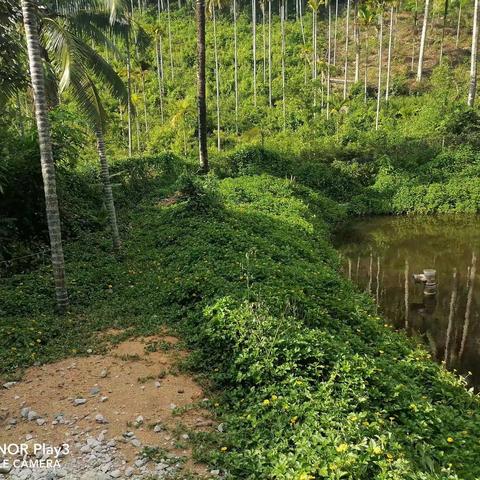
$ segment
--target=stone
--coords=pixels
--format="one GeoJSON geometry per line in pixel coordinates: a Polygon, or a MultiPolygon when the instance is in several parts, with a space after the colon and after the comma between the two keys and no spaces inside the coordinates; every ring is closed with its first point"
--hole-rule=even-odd
{"type": "Polygon", "coordinates": [[[141,468],[142,467],[148,463],[148,458],[146,457],[141,458],[137,459],[134,463],[137,468],[141,468]]]}
{"type": "Polygon", "coordinates": [[[155,425],[155,426],[153,430],[156,433],[158,433],[162,431],[163,429],[162,425],[159,424],[155,425]]]}
{"type": "Polygon", "coordinates": [[[84,404],[88,401],[86,399],[82,398],[78,398],[74,399],[74,402],[73,402],[75,406],[79,406],[84,404]]]}
{"type": "Polygon", "coordinates": [[[27,420],[30,421],[36,420],[40,418],[40,416],[33,410],[29,410],[27,416],[27,420]]]}
{"type": "Polygon", "coordinates": [[[108,396],[102,396],[100,400],[102,403],[107,401],[108,400],[108,396]]]}
{"type": "Polygon", "coordinates": [[[26,419],[28,416],[28,412],[29,414],[30,408],[28,407],[24,407],[23,409],[22,407],[20,414],[21,412],[21,417],[26,419]]]}
{"type": "Polygon", "coordinates": [[[181,438],[184,440],[188,440],[190,438],[188,434],[182,434],[181,438]]]}
{"type": "Polygon", "coordinates": [[[36,421],[36,422],[39,426],[43,426],[46,422],[46,420],[42,418],[38,418],[36,421]]]}
{"type": "Polygon", "coordinates": [[[124,472],[124,474],[126,478],[130,478],[134,473],[134,468],[130,467],[127,467],[124,472]]]}
{"type": "Polygon", "coordinates": [[[97,414],[95,418],[96,423],[103,424],[109,423],[108,422],[105,417],[101,414],[97,414]]]}
{"type": "Polygon", "coordinates": [[[91,450],[90,446],[86,445],[85,445],[80,448],[80,452],[86,454],[86,453],[90,453],[91,451],[91,450]]]}
{"type": "Polygon", "coordinates": [[[141,447],[141,443],[138,439],[134,438],[135,439],[132,439],[130,443],[137,448],[140,448],[141,447]]]}
{"type": "Polygon", "coordinates": [[[220,474],[220,470],[216,469],[212,470],[211,469],[210,473],[215,476],[218,476],[220,474]]]}
{"type": "Polygon", "coordinates": [[[106,378],[108,375],[108,371],[107,369],[103,369],[100,373],[100,378],[106,378]]]}
{"type": "Polygon", "coordinates": [[[95,386],[90,389],[90,394],[93,396],[98,395],[100,392],[100,388],[95,386]]]}
{"type": "Polygon", "coordinates": [[[17,382],[11,381],[12,382],[7,382],[3,384],[3,388],[8,389],[12,388],[13,386],[17,384],[17,382]]]}
{"type": "Polygon", "coordinates": [[[159,381],[155,381],[154,385],[155,385],[156,388],[160,388],[161,387],[161,383],[159,381]]]}
{"type": "Polygon", "coordinates": [[[121,471],[117,469],[118,470],[115,470],[111,472],[110,471],[110,476],[113,478],[120,478],[122,474],[121,475],[121,471]]]}
{"type": "Polygon", "coordinates": [[[144,422],[144,417],[140,415],[140,416],[137,417],[135,421],[135,425],[137,428],[143,424],[144,422]]]}

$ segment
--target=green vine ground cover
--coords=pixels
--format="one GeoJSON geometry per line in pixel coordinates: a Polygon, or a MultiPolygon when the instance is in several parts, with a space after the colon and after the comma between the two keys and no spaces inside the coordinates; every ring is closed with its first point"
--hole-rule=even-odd
{"type": "Polygon", "coordinates": [[[53,316],[51,275],[48,268],[4,279],[0,285],[0,370],[7,379],[29,365],[102,348],[96,333],[110,327],[124,328],[129,335],[154,333],[166,323],[177,329],[192,350],[189,367],[208,378],[219,399],[213,409],[223,420],[226,430],[202,457],[223,468],[231,479],[422,479],[480,479],[480,401],[453,375],[434,363],[425,349],[403,335],[388,328],[376,314],[372,301],[339,274],[339,261],[329,239],[333,226],[345,217],[348,208],[303,184],[300,180],[248,171],[234,157],[220,179],[210,175],[202,180],[181,172],[182,167],[168,156],[143,166],[140,177],[130,172],[120,193],[119,204],[130,202],[130,209],[122,208],[124,246],[121,259],[111,255],[108,235],[96,231],[67,244],[68,275],[73,307],[66,317],[53,316]]]}

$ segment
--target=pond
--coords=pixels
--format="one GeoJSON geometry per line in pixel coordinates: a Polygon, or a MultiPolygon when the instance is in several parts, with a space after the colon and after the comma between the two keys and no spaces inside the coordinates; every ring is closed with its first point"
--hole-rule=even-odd
{"type": "Polygon", "coordinates": [[[378,217],[358,219],[343,227],[336,236],[335,243],[343,258],[344,273],[362,289],[368,292],[375,298],[380,312],[397,328],[404,328],[410,335],[418,335],[424,338],[436,360],[466,377],[471,385],[480,388],[480,282],[477,272],[480,267],[476,258],[480,253],[480,217],[424,217],[378,217]],[[435,269],[437,286],[414,281],[413,274],[422,274],[425,269],[435,269]]]}

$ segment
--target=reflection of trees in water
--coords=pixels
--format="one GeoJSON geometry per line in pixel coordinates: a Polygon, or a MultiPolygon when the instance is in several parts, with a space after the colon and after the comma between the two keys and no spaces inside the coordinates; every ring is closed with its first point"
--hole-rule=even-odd
{"type": "MultiPolygon", "coordinates": [[[[423,287],[417,288],[411,284],[411,264],[407,258],[402,261],[403,269],[396,268],[397,262],[392,265],[391,258],[385,257],[373,249],[365,255],[357,254],[362,245],[357,243],[355,252],[356,261],[355,274],[352,273],[353,265],[351,257],[345,257],[344,267],[345,275],[356,281],[360,288],[374,297],[381,310],[392,323],[407,330],[409,334],[423,336],[429,345],[433,356],[437,361],[443,363],[450,369],[455,368],[465,373],[470,365],[475,375],[480,376],[480,351],[472,345],[476,335],[480,335],[480,326],[473,322],[472,317],[477,315],[476,308],[475,282],[476,272],[476,257],[473,253],[471,264],[463,269],[463,275],[455,268],[448,274],[443,270],[441,290],[437,296],[423,296],[423,287]]],[[[448,262],[455,260],[449,257],[448,262]]],[[[480,377],[476,382],[480,385],[480,377]]]]}

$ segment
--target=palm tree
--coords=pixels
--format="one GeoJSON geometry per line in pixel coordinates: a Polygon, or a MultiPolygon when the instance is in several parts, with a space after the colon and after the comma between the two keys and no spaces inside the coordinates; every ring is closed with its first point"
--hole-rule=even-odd
{"type": "Polygon", "coordinates": [[[345,33],[345,52],[344,75],[343,98],[346,99],[347,93],[348,68],[348,58],[349,36],[349,27],[350,5],[350,0],[347,0],[346,22],[345,33]]]}
{"type": "MultiPolygon", "coordinates": [[[[320,0],[308,0],[308,4],[312,10],[312,78],[314,86],[314,110],[316,106],[316,90],[317,68],[317,26],[318,28],[317,19],[318,11],[320,4],[320,0]]],[[[315,109],[314,111],[314,117],[315,115],[315,109]]]]}
{"type": "Polygon", "coordinates": [[[330,108],[330,88],[331,84],[330,80],[331,60],[331,29],[332,31],[331,24],[331,0],[326,0],[328,11],[328,32],[327,55],[327,90],[326,113],[326,117],[328,121],[330,114],[329,112],[330,108]]]}
{"type": "Polygon", "coordinates": [[[47,222],[50,240],[51,255],[57,305],[59,312],[64,313],[68,307],[69,303],[65,274],[65,267],[61,233],[59,208],[56,187],[55,169],[52,152],[52,146],[50,132],[50,125],[48,116],[45,87],[45,81],[42,60],[42,56],[35,16],[35,10],[31,0],[21,0],[23,20],[26,36],[28,57],[35,107],[36,118],[40,149],[41,163],[45,197],[47,222]]]}
{"type": "Polygon", "coordinates": [[[268,0],[268,81],[269,85],[268,89],[269,93],[269,106],[272,107],[272,0],[268,0]]]}
{"type": "Polygon", "coordinates": [[[266,8],[265,1],[267,0],[260,0],[260,6],[262,14],[262,29],[263,51],[263,81],[264,85],[266,82],[266,65],[267,61],[266,54],[266,31],[265,10],[265,6],[266,8]]]}
{"type": "Polygon", "coordinates": [[[378,54],[378,78],[377,95],[376,118],[375,125],[375,129],[378,130],[379,124],[380,106],[382,93],[381,92],[382,68],[382,55],[383,33],[383,4],[379,4],[379,17],[378,40],[379,47],[378,54]]]}
{"type": "Polygon", "coordinates": [[[256,63],[256,0],[252,0],[252,52],[253,60],[252,64],[253,70],[253,90],[254,104],[256,107],[257,101],[257,77],[256,73],[257,68],[256,63]]]}
{"type": "Polygon", "coordinates": [[[470,82],[467,102],[468,106],[472,107],[474,103],[476,94],[477,74],[477,61],[478,39],[478,20],[479,8],[480,0],[475,0],[474,5],[473,29],[472,34],[471,64],[470,73],[470,82]]]}
{"type": "Polygon", "coordinates": [[[281,13],[281,46],[282,80],[282,96],[283,118],[283,130],[286,131],[286,98],[285,89],[286,85],[285,70],[285,49],[286,45],[285,40],[285,30],[286,4],[285,0],[282,0],[281,13]]]}
{"type": "Polygon", "coordinates": [[[234,40],[234,74],[235,96],[235,122],[236,134],[238,135],[239,131],[238,126],[239,96],[238,91],[238,61],[237,38],[237,11],[236,0],[233,0],[233,18],[234,40]]]}
{"type": "Polygon", "coordinates": [[[207,173],[209,169],[207,146],[207,122],[206,99],[206,75],[205,68],[206,54],[205,31],[205,0],[196,0],[197,43],[197,52],[198,68],[197,72],[198,104],[198,126],[199,148],[199,155],[200,169],[202,173],[207,173]]]}
{"type": "Polygon", "coordinates": [[[369,35],[370,27],[374,20],[375,16],[373,10],[364,2],[360,7],[359,13],[363,23],[365,31],[365,57],[364,80],[364,101],[367,102],[368,82],[368,74],[369,52],[369,35]]]}
{"type": "Polygon", "coordinates": [[[335,9],[334,33],[334,37],[333,56],[333,65],[336,65],[336,61],[337,43],[337,25],[338,21],[339,5],[339,0],[336,0],[335,9]]]}
{"type": "Polygon", "coordinates": [[[417,73],[416,79],[418,82],[421,81],[423,72],[423,64],[425,48],[427,31],[428,21],[429,8],[430,0],[425,0],[423,23],[421,36],[420,43],[419,55],[417,73]]]}
{"type": "Polygon", "coordinates": [[[220,86],[219,67],[219,63],[217,43],[216,22],[216,16],[215,3],[217,3],[219,7],[221,3],[217,0],[209,1],[209,9],[212,16],[213,24],[214,49],[215,69],[216,100],[217,124],[217,148],[219,152],[221,149],[220,124],[220,86]]]}
{"type": "Polygon", "coordinates": [[[360,76],[360,57],[361,45],[360,41],[359,16],[359,0],[354,0],[354,30],[355,52],[355,74],[354,81],[358,83],[360,76]]]}
{"type": "Polygon", "coordinates": [[[163,89],[163,80],[164,76],[163,69],[163,58],[162,39],[162,35],[159,27],[155,31],[156,64],[157,70],[157,78],[159,93],[159,98],[160,112],[162,124],[164,122],[163,101],[164,92],[163,89]]]}
{"type": "Polygon", "coordinates": [[[171,80],[174,81],[174,65],[173,61],[172,40],[171,28],[170,11],[170,0],[166,0],[167,4],[167,20],[168,40],[169,52],[170,64],[171,76],[171,80]]]}
{"type": "Polygon", "coordinates": [[[457,22],[456,37],[456,41],[455,45],[458,49],[460,30],[461,23],[462,7],[462,0],[459,1],[458,17],[457,22]]]}
{"type": "Polygon", "coordinates": [[[390,88],[391,66],[392,51],[393,43],[394,16],[394,6],[392,3],[390,10],[390,15],[389,36],[388,49],[387,66],[387,70],[385,92],[385,99],[388,103],[390,88]]]}

